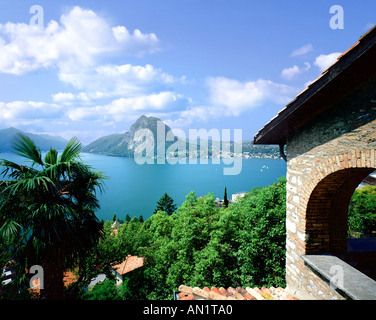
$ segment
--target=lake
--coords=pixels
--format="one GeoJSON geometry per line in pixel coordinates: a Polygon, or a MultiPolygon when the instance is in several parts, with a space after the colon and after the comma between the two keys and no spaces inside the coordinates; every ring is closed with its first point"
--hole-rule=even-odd
{"type": "MultiPolygon", "coordinates": [[[[180,206],[185,200],[185,196],[194,190],[197,196],[202,196],[212,192],[216,198],[223,199],[224,190],[226,186],[228,198],[231,199],[232,194],[249,191],[255,187],[263,187],[276,182],[278,178],[286,175],[286,164],[283,160],[261,159],[242,159],[240,175],[224,175],[223,170],[234,165],[225,164],[222,159],[219,164],[212,163],[209,158],[208,164],[201,164],[199,158],[196,164],[156,164],[147,164],[139,165],[132,158],[116,157],[85,153],[82,156],[82,160],[97,170],[101,170],[109,179],[105,180],[105,189],[103,194],[98,194],[101,207],[96,213],[98,219],[110,220],[115,213],[117,217],[124,220],[126,213],[132,217],[142,215],[145,220],[152,215],[158,201],[165,191],[174,199],[175,205],[180,206]]],[[[0,153],[0,159],[7,159],[12,161],[19,162],[21,158],[11,153],[0,153]]]]}

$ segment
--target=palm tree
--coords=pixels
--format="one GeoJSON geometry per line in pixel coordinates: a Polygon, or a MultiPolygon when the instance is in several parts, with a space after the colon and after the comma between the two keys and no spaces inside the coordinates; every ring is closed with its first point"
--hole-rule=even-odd
{"type": "Polygon", "coordinates": [[[100,207],[96,194],[97,190],[102,191],[104,177],[102,173],[93,171],[91,167],[82,163],[80,156],[82,146],[76,137],[70,140],[60,155],[52,147],[43,159],[41,152],[30,138],[20,135],[16,139],[14,145],[15,153],[30,161],[32,166],[21,165],[7,160],[0,160],[0,167],[5,167],[1,174],[9,180],[0,181],[0,241],[6,241],[18,237],[19,248],[14,248],[17,252],[18,262],[26,267],[33,265],[42,265],[44,273],[44,289],[40,291],[43,298],[50,299],[63,299],[63,272],[65,268],[74,266],[99,240],[102,225],[95,215],[94,210],[100,207]]]}

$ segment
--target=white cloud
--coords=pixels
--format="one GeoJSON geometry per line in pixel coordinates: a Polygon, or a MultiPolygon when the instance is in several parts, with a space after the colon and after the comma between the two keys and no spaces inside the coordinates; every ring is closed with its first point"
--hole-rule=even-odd
{"type": "Polygon", "coordinates": [[[319,56],[315,59],[314,65],[316,65],[320,70],[322,72],[328,68],[334,63],[335,63],[337,59],[342,53],[338,52],[336,52],[329,54],[325,55],[323,54],[319,56]]]}
{"type": "Polygon", "coordinates": [[[75,6],[68,14],[61,16],[60,23],[52,20],[43,28],[23,23],[13,23],[9,22],[4,25],[0,24],[0,72],[19,75],[40,69],[57,66],[63,74],[71,70],[77,70],[93,65],[101,56],[117,53],[139,56],[148,53],[153,53],[159,49],[159,41],[155,33],[145,34],[138,30],[131,33],[123,26],[111,27],[107,22],[92,11],[83,9],[75,6]]]}
{"type": "Polygon", "coordinates": [[[190,123],[197,121],[201,121],[205,122],[211,119],[219,118],[222,114],[222,112],[221,108],[217,106],[196,106],[182,111],[180,114],[181,119],[185,119],[182,121],[188,121],[190,123]]]}
{"type": "Polygon", "coordinates": [[[65,102],[70,101],[68,102],[75,100],[75,95],[72,93],[60,93],[62,92],[55,94],[52,97],[53,101],[56,102],[65,102]]]}
{"type": "Polygon", "coordinates": [[[158,45],[159,41],[157,37],[154,33],[147,34],[143,34],[139,29],[135,29],[132,35],[125,26],[117,26],[112,29],[114,36],[119,43],[123,46],[127,53],[131,53],[137,56],[143,56],[144,54],[157,52],[159,49],[158,45]]]}
{"type": "Polygon", "coordinates": [[[269,80],[259,79],[255,81],[243,82],[223,77],[218,77],[216,78],[209,78],[207,82],[210,94],[210,99],[213,104],[226,107],[226,115],[233,115],[237,116],[245,111],[259,107],[268,102],[279,104],[284,104],[291,100],[291,97],[295,95],[297,91],[297,89],[290,86],[273,82],[269,80]]]}
{"type": "Polygon", "coordinates": [[[73,108],[67,112],[69,118],[74,121],[83,120],[94,120],[121,121],[125,119],[133,118],[135,114],[139,114],[140,111],[144,112],[147,111],[162,111],[172,105],[176,102],[183,99],[183,96],[171,91],[166,91],[155,94],[143,95],[130,98],[122,98],[114,100],[108,104],[92,107],[83,107],[73,108]]]}
{"type": "Polygon", "coordinates": [[[183,128],[188,126],[193,123],[202,122],[229,116],[238,116],[247,111],[259,107],[264,106],[268,103],[284,104],[290,101],[292,97],[296,95],[298,89],[282,84],[275,83],[269,80],[259,79],[255,81],[244,82],[224,77],[212,77],[207,79],[207,86],[209,90],[209,105],[191,105],[186,109],[163,114],[166,123],[175,128],[183,128]]]}
{"type": "Polygon", "coordinates": [[[214,119],[218,119],[224,116],[228,112],[225,106],[196,105],[198,106],[190,106],[183,110],[164,113],[155,114],[150,112],[149,115],[160,117],[164,119],[163,121],[172,128],[172,130],[176,129],[187,128],[192,124],[196,124],[200,122],[204,123],[214,119]]]}
{"type": "MultiPolygon", "coordinates": [[[[89,99],[95,99],[116,96],[116,95],[129,96],[142,94],[147,90],[155,89],[164,85],[168,85],[180,81],[185,78],[176,79],[171,75],[164,72],[160,69],[156,68],[149,64],[142,66],[133,66],[128,63],[123,65],[104,65],[89,69],[68,70],[69,72],[63,72],[59,74],[60,80],[72,85],[78,89],[86,92],[89,99]]],[[[71,101],[72,96],[66,93],[66,97],[71,101]]],[[[56,98],[64,97],[60,92],[56,98]]]]}
{"type": "Polygon", "coordinates": [[[311,66],[308,62],[305,62],[305,67],[303,68],[301,68],[296,65],[295,65],[292,67],[283,69],[281,73],[281,75],[284,79],[288,80],[292,80],[293,79],[298,75],[304,72],[309,70],[311,66]]]}
{"type": "Polygon", "coordinates": [[[292,57],[304,55],[314,50],[312,44],[307,44],[293,51],[291,54],[292,57]]]}
{"type": "Polygon", "coordinates": [[[89,104],[98,99],[112,99],[115,97],[131,97],[144,96],[151,92],[162,92],[175,83],[185,83],[185,77],[176,78],[160,69],[148,64],[144,66],[133,66],[130,64],[122,65],[104,65],[89,69],[77,70],[73,70],[68,74],[60,74],[61,80],[72,85],[77,89],[83,90],[77,93],[67,92],[59,92],[52,95],[52,101],[66,105],[71,105],[74,101],[89,104]]]}
{"type": "Polygon", "coordinates": [[[42,119],[51,119],[59,117],[63,114],[61,105],[54,104],[49,104],[44,102],[26,101],[15,101],[7,103],[0,101],[0,120],[8,121],[18,119],[36,119],[34,118],[42,119]]]}

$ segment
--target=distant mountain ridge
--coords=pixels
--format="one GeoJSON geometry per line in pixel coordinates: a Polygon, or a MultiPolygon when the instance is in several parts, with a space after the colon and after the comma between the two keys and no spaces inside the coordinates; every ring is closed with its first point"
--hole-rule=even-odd
{"type": "Polygon", "coordinates": [[[65,147],[68,142],[68,140],[58,136],[53,136],[45,134],[36,134],[24,132],[21,130],[11,127],[9,128],[0,130],[0,152],[10,152],[14,151],[12,144],[17,134],[22,134],[28,137],[33,140],[38,148],[42,151],[47,151],[52,147],[57,150],[61,150],[65,147]]]}
{"type": "MultiPolygon", "coordinates": [[[[157,151],[158,147],[157,140],[157,125],[160,121],[160,125],[164,130],[166,136],[171,129],[168,125],[164,124],[159,118],[153,117],[148,117],[143,115],[130,127],[129,131],[123,134],[114,134],[105,136],[98,139],[85,146],[81,152],[94,153],[115,156],[133,157],[135,149],[143,142],[141,141],[135,141],[135,133],[140,129],[148,129],[153,133],[154,139],[154,155],[159,155],[164,153],[157,151]]],[[[244,157],[252,157],[261,158],[265,157],[272,158],[280,158],[278,146],[254,146],[252,141],[247,140],[242,142],[242,153],[244,157]]],[[[199,158],[201,152],[209,156],[214,152],[212,148],[216,147],[211,140],[205,141],[199,139],[198,144],[200,150],[197,155],[199,158]]],[[[164,147],[166,152],[170,145],[177,141],[178,137],[174,136],[174,140],[172,142],[165,139],[165,143],[164,147]]],[[[186,139],[186,150],[188,151],[189,147],[189,139],[186,139]]],[[[230,142],[230,149],[234,151],[234,142],[230,142]]],[[[181,155],[184,156],[188,156],[188,154],[181,155]]]]}
{"type": "MultiPolygon", "coordinates": [[[[167,133],[172,130],[158,118],[152,116],[148,117],[143,115],[130,127],[129,131],[123,134],[114,134],[105,136],[100,138],[85,146],[82,150],[82,152],[94,153],[115,156],[124,156],[133,157],[135,149],[142,143],[142,141],[135,139],[135,133],[141,129],[147,129],[151,131],[154,137],[154,146],[155,154],[157,154],[158,143],[157,142],[157,127],[159,122],[161,127],[164,131],[166,137],[167,133]]],[[[166,150],[175,140],[174,141],[165,143],[166,150]]]]}

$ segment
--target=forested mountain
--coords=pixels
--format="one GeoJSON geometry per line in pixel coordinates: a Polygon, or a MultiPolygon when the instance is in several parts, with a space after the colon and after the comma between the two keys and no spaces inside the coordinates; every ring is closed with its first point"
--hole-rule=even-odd
{"type": "MultiPolygon", "coordinates": [[[[88,145],[83,148],[83,152],[95,153],[116,156],[127,156],[132,157],[137,146],[144,142],[134,136],[136,132],[141,129],[149,129],[152,133],[154,137],[154,144],[155,154],[158,147],[157,138],[157,126],[159,120],[165,135],[164,139],[169,131],[171,131],[171,128],[163,123],[159,118],[151,117],[141,116],[131,127],[129,131],[123,134],[114,134],[102,137],[94,141],[88,145]]],[[[169,145],[174,142],[166,143],[166,150],[169,145]]]]}
{"type": "MultiPolygon", "coordinates": [[[[135,139],[135,133],[140,129],[149,129],[152,133],[154,137],[154,155],[157,155],[158,142],[157,139],[157,123],[159,121],[164,131],[165,137],[171,129],[168,125],[164,124],[160,119],[153,117],[141,116],[131,127],[129,131],[123,134],[113,134],[99,138],[83,148],[83,152],[95,153],[116,156],[120,156],[133,157],[136,147],[140,145],[143,141],[135,139]]],[[[211,139],[207,140],[200,136],[197,140],[192,142],[197,144],[197,157],[200,158],[203,154],[210,157],[214,154],[219,154],[226,157],[231,156],[231,153],[236,153],[240,148],[234,146],[237,144],[233,142],[227,142],[215,143],[211,139]]],[[[243,155],[252,157],[261,157],[266,156],[279,158],[279,150],[277,146],[254,146],[251,140],[243,140],[241,148],[243,155]]],[[[185,140],[186,146],[184,154],[176,153],[172,155],[167,153],[167,156],[189,156],[189,143],[193,141],[188,138],[185,140]]],[[[165,151],[178,139],[175,135],[173,141],[166,141],[172,139],[165,139],[164,147],[165,151]]]]}
{"type": "Polygon", "coordinates": [[[15,128],[11,127],[6,129],[0,130],[0,152],[9,152],[13,151],[12,145],[13,141],[17,134],[22,134],[28,137],[34,141],[37,147],[44,151],[49,150],[51,146],[57,150],[63,150],[68,141],[62,137],[56,136],[52,136],[44,134],[37,134],[27,133],[15,128]]]}

